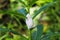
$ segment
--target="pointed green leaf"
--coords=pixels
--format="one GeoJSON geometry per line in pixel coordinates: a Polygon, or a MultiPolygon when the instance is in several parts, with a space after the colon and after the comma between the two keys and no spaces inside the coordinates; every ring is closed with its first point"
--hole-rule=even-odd
{"type": "Polygon", "coordinates": [[[43,26],[41,25],[37,25],[37,31],[33,32],[32,36],[32,40],[40,40],[43,32],[43,26]]]}
{"type": "Polygon", "coordinates": [[[43,6],[38,10],[37,11],[33,17],[33,19],[40,13],[45,10],[49,7],[56,3],[57,2],[52,2],[54,3],[49,3],[43,6]]]}

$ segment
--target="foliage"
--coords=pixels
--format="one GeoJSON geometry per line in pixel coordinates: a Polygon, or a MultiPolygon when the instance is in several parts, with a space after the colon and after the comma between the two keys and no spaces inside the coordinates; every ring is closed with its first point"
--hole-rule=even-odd
{"type": "MultiPolygon", "coordinates": [[[[60,24],[60,14],[59,14],[60,9],[59,9],[59,4],[60,3],[59,0],[56,0],[57,1],[49,0],[48,2],[47,0],[10,0],[10,3],[7,5],[11,7],[8,7],[8,9],[1,9],[1,7],[0,7],[0,14],[2,14],[1,16],[3,17],[0,18],[0,40],[60,40],[60,34],[59,34],[59,31],[60,31],[59,27],[60,28],[60,25],[59,24],[60,24]],[[47,32],[44,32],[44,30],[43,30],[45,26],[44,24],[39,23],[35,27],[28,29],[27,25],[26,25],[26,23],[25,23],[26,19],[28,18],[26,17],[27,14],[30,13],[30,9],[34,4],[37,4],[39,6],[39,9],[38,10],[36,10],[36,12],[34,12],[34,15],[32,16],[33,21],[36,18],[36,16],[38,16],[41,12],[44,12],[42,13],[42,16],[43,14],[46,13],[48,18],[49,17],[51,20],[48,20],[48,21],[45,20],[43,22],[47,22],[45,24],[47,23],[50,26],[48,29],[47,32]],[[37,2],[44,1],[44,2],[38,4],[37,2]],[[41,4],[44,4],[44,5],[41,5],[41,4]],[[53,18],[55,18],[54,20],[53,18]],[[53,16],[51,17],[51,16],[53,16]],[[54,17],[52,18],[52,17],[54,17]],[[53,22],[53,21],[55,21],[53,22]],[[56,21],[58,21],[56,22],[56,21]],[[49,23],[49,22],[51,22],[49,23]],[[58,27],[58,28],[57,28],[58,27]]],[[[44,16],[45,17],[45,16],[44,16]]],[[[38,21],[39,22],[39,21],[38,21]]],[[[47,27],[46,27],[47,28],[47,27]]]]}

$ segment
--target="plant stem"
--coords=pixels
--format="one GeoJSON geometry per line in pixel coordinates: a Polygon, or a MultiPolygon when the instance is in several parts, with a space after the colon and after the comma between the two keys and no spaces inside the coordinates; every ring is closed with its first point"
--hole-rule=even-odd
{"type": "Polygon", "coordinates": [[[31,40],[31,30],[29,30],[29,40],[31,40]]]}

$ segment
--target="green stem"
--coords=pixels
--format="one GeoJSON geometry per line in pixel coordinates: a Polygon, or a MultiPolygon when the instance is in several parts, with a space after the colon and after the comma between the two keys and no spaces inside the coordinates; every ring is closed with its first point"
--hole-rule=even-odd
{"type": "Polygon", "coordinates": [[[31,40],[31,30],[29,30],[29,40],[31,40]]]}

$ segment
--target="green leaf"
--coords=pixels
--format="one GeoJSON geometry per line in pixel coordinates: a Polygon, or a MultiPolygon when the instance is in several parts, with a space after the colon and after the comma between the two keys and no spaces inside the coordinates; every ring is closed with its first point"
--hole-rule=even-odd
{"type": "Polygon", "coordinates": [[[22,37],[19,39],[23,40],[25,40],[23,39],[27,40],[29,39],[25,37],[21,34],[15,31],[10,30],[10,32],[11,32],[17,35],[20,35],[22,37]]]}
{"type": "Polygon", "coordinates": [[[37,25],[37,31],[33,32],[32,36],[32,40],[40,40],[43,32],[43,26],[41,25],[37,25]]]}
{"type": "Polygon", "coordinates": [[[40,13],[45,10],[49,7],[56,3],[57,2],[52,2],[54,3],[49,3],[43,6],[38,10],[37,11],[35,14],[34,12],[35,16],[34,14],[33,19],[40,13]]]}
{"type": "Polygon", "coordinates": [[[25,17],[27,14],[27,12],[25,8],[22,8],[18,10],[19,13],[24,15],[25,17]]]}
{"type": "Polygon", "coordinates": [[[12,32],[12,33],[20,36],[24,39],[28,40],[29,39],[23,36],[23,35],[15,31],[11,30],[7,28],[4,28],[0,27],[0,33],[1,31],[4,32],[12,32]]]}
{"type": "Polygon", "coordinates": [[[50,40],[50,36],[54,35],[51,33],[47,33],[49,34],[45,34],[41,39],[42,40],[50,40]]]}
{"type": "Polygon", "coordinates": [[[22,40],[29,40],[23,37],[19,38],[22,40]]]}

